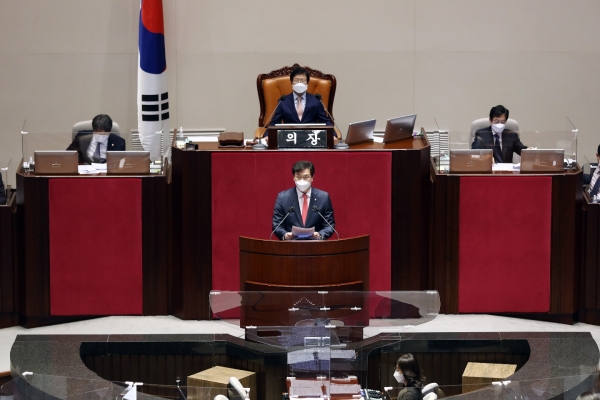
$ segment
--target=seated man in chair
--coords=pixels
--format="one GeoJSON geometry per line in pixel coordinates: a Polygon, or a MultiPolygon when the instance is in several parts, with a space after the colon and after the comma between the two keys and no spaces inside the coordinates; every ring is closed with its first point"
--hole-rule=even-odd
{"type": "Polygon", "coordinates": [[[494,163],[512,163],[513,159],[513,153],[521,154],[521,150],[528,147],[522,144],[517,133],[504,128],[509,116],[509,110],[501,105],[499,105],[492,108],[489,115],[490,127],[478,130],[475,134],[474,140],[471,146],[472,149],[492,149],[493,153],[494,163]]]}
{"type": "Polygon", "coordinates": [[[313,95],[306,92],[310,78],[309,72],[304,68],[297,66],[291,71],[290,78],[293,88],[293,92],[286,96],[284,100],[280,102],[275,111],[271,120],[270,125],[284,123],[288,124],[295,123],[299,124],[324,123],[327,125],[333,125],[331,120],[326,113],[322,102],[313,95]]]}
{"type": "Polygon", "coordinates": [[[108,115],[100,114],[95,117],[92,121],[92,133],[88,132],[79,132],[66,150],[77,150],[80,164],[102,163],[106,163],[106,151],[125,151],[125,140],[117,135],[110,132],[113,124],[112,120],[108,115]]]}

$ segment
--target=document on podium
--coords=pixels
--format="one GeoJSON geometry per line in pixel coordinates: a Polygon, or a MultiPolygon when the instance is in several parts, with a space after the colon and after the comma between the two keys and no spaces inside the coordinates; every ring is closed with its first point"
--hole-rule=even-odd
{"type": "Polygon", "coordinates": [[[309,228],[305,228],[294,226],[292,228],[292,235],[300,239],[307,238],[312,238],[315,231],[314,227],[309,228]]]}

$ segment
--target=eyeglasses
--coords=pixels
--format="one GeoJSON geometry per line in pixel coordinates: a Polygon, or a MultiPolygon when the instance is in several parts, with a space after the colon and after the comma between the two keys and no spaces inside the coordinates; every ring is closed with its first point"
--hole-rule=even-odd
{"type": "Polygon", "coordinates": [[[298,181],[299,180],[307,180],[307,181],[311,179],[311,176],[309,175],[305,175],[301,176],[299,175],[295,175],[294,178],[294,180],[298,181]]]}
{"type": "Polygon", "coordinates": [[[491,123],[496,124],[506,124],[506,120],[501,120],[495,119],[491,121],[493,122],[491,123]]]}
{"type": "Polygon", "coordinates": [[[294,84],[300,83],[307,84],[307,83],[306,79],[295,79],[291,82],[294,84]]]}

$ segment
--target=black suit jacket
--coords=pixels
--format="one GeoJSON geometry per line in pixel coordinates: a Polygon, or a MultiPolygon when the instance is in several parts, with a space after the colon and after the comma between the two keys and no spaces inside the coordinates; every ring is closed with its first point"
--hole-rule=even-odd
{"type": "Polygon", "coordinates": [[[294,102],[294,93],[290,93],[279,105],[275,111],[271,120],[270,125],[282,123],[290,124],[291,123],[300,123],[304,124],[311,123],[324,123],[327,125],[332,125],[332,122],[325,112],[323,105],[314,95],[305,92],[306,100],[302,121],[299,119],[294,102]]]}
{"type": "MultiPolygon", "coordinates": [[[[502,133],[502,147],[503,163],[511,163],[513,160],[513,153],[521,154],[521,150],[527,148],[527,146],[523,145],[520,140],[517,133],[506,129],[502,133]]],[[[494,143],[493,133],[490,125],[490,127],[478,130],[475,135],[471,148],[474,149],[493,149],[494,143]]]]}
{"type": "Polygon", "coordinates": [[[315,232],[318,232],[324,240],[328,238],[334,233],[332,226],[335,227],[334,211],[328,193],[315,188],[311,188],[311,195],[309,201],[306,225],[302,225],[302,218],[296,188],[296,187],[280,192],[277,197],[274,209],[272,223],[272,229],[277,237],[282,240],[285,233],[292,231],[292,226],[305,227],[315,227],[315,232]],[[294,206],[294,212],[290,213],[283,223],[279,228],[275,229],[287,214],[290,207],[294,206]],[[315,205],[332,227],[325,223],[319,214],[312,209],[315,205]]]}
{"type": "Polygon", "coordinates": [[[0,175],[0,205],[2,205],[6,204],[7,199],[4,185],[1,174],[0,175]]]}
{"type": "MultiPolygon", "coordinates": [[[[94,161],[87,156],[87,151],[92,139],[93,134],[89,132],[79,132],[66,150],[74,150],[78,151],[78,160],[80,164],[90,164],[94,161]]],[[[125,151],[125,140],[117,135],[110,133],[107,146],[107,151],[125,151]]]]}

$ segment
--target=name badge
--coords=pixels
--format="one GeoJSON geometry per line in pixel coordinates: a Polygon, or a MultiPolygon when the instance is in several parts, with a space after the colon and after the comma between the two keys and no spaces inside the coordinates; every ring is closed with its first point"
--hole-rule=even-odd
{"type": "Polygon", "coordinates": [[[327,130],[278,130],[277,144],[279,149],[320,149],[327,148],[327,130]]]}

